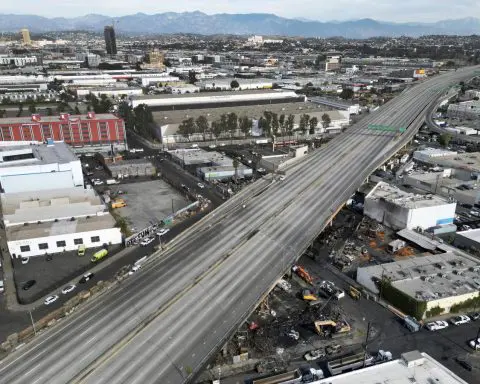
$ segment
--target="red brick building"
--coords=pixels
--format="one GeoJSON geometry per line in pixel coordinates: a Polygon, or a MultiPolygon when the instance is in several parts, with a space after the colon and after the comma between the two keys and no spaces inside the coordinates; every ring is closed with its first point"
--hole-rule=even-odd
{"type": "Polygon", "coordinates": [[[89,112],[85,115],[70,115],[66,113],[62,113],[58,116],[42,116],[35,114],[30,117],[0,118],[0,141],[31,141],[46,142],[48,138],[57,141],[63,141],[75,147],[117,144],[124,145],[126,138],[124,124],[123,120],[112,114],[97,114],[89,112]]]}

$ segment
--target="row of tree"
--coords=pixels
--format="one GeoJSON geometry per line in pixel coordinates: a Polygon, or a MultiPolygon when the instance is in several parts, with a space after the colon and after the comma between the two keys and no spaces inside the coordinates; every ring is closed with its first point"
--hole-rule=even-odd
{"type": "Polygon", "coordinates": [[[118,113],[124,120],[126,128],[131,130],[135,132],[141,136],[150,139],[157,139],[155,130],[155,126],[152,113],[150,108],[145,104],[141,104],[133,109],[129,106],[127,102],[123,102],[119,104],[118,113]]]}
{"type": "MultiPolygon", "coordinates": [[[[240,130],[246,138],[250,134],[253,122],[253,120],[245,116],[238,117],[234,112],[221,115],[219,119],[214,121],[210,124],[205,116],[201,115],[197,119],[191,118],[182,121],[178,129],[178,133],[188,139],[195,134],[200,134],[205,141],[208,134],[212,138],[217,138],[228,133],[231,138],[240,130]]],[[[266,136],[292,136],[294,131],[295,116],[291,114],[287,116],[284,114],[279,115],[268,111],[265,111],[258,121],[258,126],[266,136]]],[[[305,134],[308,132],[313,135],[319,122],[317,117],[311,117],[307,114],[303,114],[300,118],[298,130],[305,134]]],[[[325,129],[330,125],[331,121],[329,114],[326,113],[322,115],[322,125],[325,129]]]]}

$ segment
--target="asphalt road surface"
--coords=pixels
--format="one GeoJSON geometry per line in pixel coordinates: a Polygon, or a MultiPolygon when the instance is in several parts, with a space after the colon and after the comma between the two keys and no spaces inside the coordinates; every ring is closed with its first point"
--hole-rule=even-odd
{"type": "Polygon", "coordinates": [[[377,168],[410,138],[423,121],[429,107],[449,86],[472,76],[477,67],[450,72],[412,87],[334,139],[325,147],[309,155],[288,170],[285,180],[273,180],[271,174],[243,190],[172,241],[168,250],[158,255],[157,259],[110,293],[92,301],[81,311],[9,356],[0,363],[0,383],[65,383],[69,382],[96,383],[149,383],[176,384],[191,381],[277,280],[327,224],[333,215],[373,170],[377,168]],[[369,123],[408,129],[403,135],[367,129],[369,123]]]}

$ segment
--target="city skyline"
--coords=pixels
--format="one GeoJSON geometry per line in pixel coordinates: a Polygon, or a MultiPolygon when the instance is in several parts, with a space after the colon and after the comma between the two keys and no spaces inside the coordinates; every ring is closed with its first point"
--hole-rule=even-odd
{"type": "Polygon", "coordinates": [[[180,0],[172,4],[165,5],[149,0],[138,3],[121,0],[116,1],[107,0],[100,3],[90,0],[86,0],[81,3],[70,1],[46,0],[40,3],[32,0],[26,0],[20,3],[8,0],[0,4],[0,13],[25,14],[38,15],[48,17],[80,17],[90,13],[116,17],[132,14],[139,12],[150,14],[169,12],[184,12],[197,10],[208,14],[227,13],[272,13],[281,17],[306,19],[314,21],[351,20],[370,18],[383,21],[404,22],[432,22],[447,19],[469,17],[480,14],[480,3],[469,0],[459,0],[454,3],[442,0],[438,1],[428,0],[406,0],[401,3],[390,0],[378,1],[374,3],[369,0],[357,0],[353,1],[341,0],[329,3],[319,4],[312,0],[281,0],[277,1],[267,0],[260,3],[249,0],[239,3],[226,0],[217,1],[213,4],[197,0],[180,0]]]}

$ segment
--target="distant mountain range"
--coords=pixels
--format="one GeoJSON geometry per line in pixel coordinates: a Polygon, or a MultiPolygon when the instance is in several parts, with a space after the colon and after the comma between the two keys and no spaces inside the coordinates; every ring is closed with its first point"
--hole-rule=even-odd
{"type": "Polygon", "coordinates": [[[328,22],[310,21],[306,19],[289,19],[270,14],[220,14],[208,15],[198,11],[193,12],[175,13],[171,12],[149,15],[141,13],[114,18],[102,15],[92,14],[74,18],[48,18],[32,15],[22,15],[0,14],[0,32],[13,32],[23,28],[27,28],[34,32],[85,30],[98,32],[102,31],[104,26],[110,24],[115,20],[117,32],[132,35],[151,34],[187,33],[210,35],[215,34],[226,34],[249,35],[255,34],[266,35],[318,37],[326,37],[339,36],[350,38],[366,38],[376,36],[415,36],[436,34],[453,35],[465,35],[480,34],[480,20],[476,18],[468,18],[453,20],[445,20],[432,23],[401,23],[383,22],[370,19],[363,19],[352,21],[336,21],[328,22]]]}

